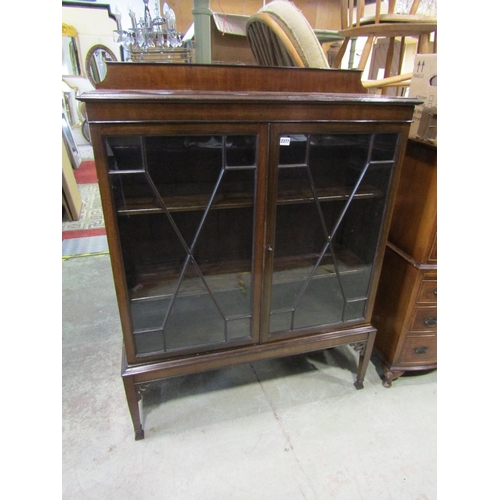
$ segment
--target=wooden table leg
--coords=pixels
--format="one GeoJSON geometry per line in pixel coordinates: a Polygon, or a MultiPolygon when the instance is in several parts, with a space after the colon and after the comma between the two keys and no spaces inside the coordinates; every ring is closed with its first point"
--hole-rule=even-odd
{"type": "Polygon", "coordinates": [[[354,386],[359,390],[364,388],[364,384],[363,384],[368,365],[372,354],[376,334],[376,330],[375,332],[370,333],[367,341],[364,347],[360,352],[359,359],[357,377],[354,386]]]}
{"type": "Polygon", "coordinates": [[[139,404],[141,398],[139,390],[135,385],[133,377],[129,376],[122,377],[126,395],[128,405],[134,428],[135,434],[135,440],[139,440],[144,439],[144,432],[141,421],[140,408],[139,404]]]}

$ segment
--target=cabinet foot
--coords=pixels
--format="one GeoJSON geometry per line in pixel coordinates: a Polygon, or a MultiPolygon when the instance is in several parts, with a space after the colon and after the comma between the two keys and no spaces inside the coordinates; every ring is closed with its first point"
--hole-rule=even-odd
{"type": "Polygon", "coordinates": [[[356,383],[355,381],[354,385],[357,390],[363,389],[364,388],[364,384],[363,381],[360,381],[356,380],[356,383]]]}
{"type": "Polygon", "coordinates": [[[136,441],[144,439],[145,435],[144,436],[144,431],[141,426],[141,429],[137,430],[135,430],[135,439],[136,441]]]}
{"type": "Polygon", "coordinates": [[[406,372],[402,371],[398,370],[399,371],[393,371],[388,369],[384,369],[384,378],[382,382],[383,386],[387,388],[391,388],[393,380],[395,380],[404,374],[406,372]]]}

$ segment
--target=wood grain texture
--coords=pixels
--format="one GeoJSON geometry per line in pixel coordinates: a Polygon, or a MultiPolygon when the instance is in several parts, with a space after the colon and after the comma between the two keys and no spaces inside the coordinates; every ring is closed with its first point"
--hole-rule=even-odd
{"type": "Polygon", "coordinates": [[[268,68],[248,66],[199,65],[179,64],[110,62],[105,80],[96,86],[100,89],[173,90],[184,90],[189,89],[198,91],[215,90],[226,92],[237,91],[306,92],[367,93],[361,84],[361,72],[356,70],[343,70],[296,68],[268,68]]]}
{"type": "Polygon", "coordinates": [[[404,173],[401,178],[398,190],[393,218],[388,240],[420,263],[431,263],[430,259],[437,230],[437,147],[410,139],[406,149],[404,165],[404,173]]]}
{"type": "MultiPolygon", "coordinates": [[[[349,344],[356,346],[359,356],[355,387],[361,390],[375,339],[376,330],[370,321],[391,214],[414,106],[419,100],[382,97],[363,93],[357,72],[279,68],[191,67],[187,65],[119,64],[110,66],[108,77],[97,90],[79,97],[86,103],[92,138],[124,342],[122,377],[137,440],[144,437],[138,404],[143,385],[152,380],[213,369],[240,363],[291,355],[349,344]],[[279,271],[280,259],[272,255],[277,205],[289,207],[292,202],[304,204],[306,194],[287,185],[278,195],[276,187],[281,135],[319,134],[323,136],[359,134],[374,138],[375,133],[396,137],[390,147],[392,176],[385,193],[381,219],[374,224],[370,211],[368,225],[375,227],[377,232],[370,264],[371,278],[364,309],[351,318],[308,322],[270,336],[269,319],[273,266],[279,271]],[[240,191],[230,190],[231,196],[213,200],[218,203],[213,226],[219,228],[201,250],[208,265],[231,259],[246,259],[245,267],[237,263],[236,271],[249,273],[251,259],[252,298],[249,315],[253,323],[247,334],[230,338],[217,336],[189,342],[159,346],[157,342],[141,351],[135,341],[145,333],[163,332],[162,326],[134,327],[130,301],[136,287],[128,279],[140,266],[129,267],[130,257],[147,255],[146,261],[137,263],[153,266],[153,281],[161,271],[160,265],[179,261],[179,251],[187,264],[185,248],[172,246],[172,231],[156,230],[157,208],[139,201],[141,215],[120,212],[115,180],[124,174],[154,175],[154,170],[169,187],[163,195],[155,184],[154,197],[167,217],[172,216],[167,207],[171,202],[174,215],[187,214],[192,218],[193,210],[203,206],[198,195],[206,196],[206,187],[187,192],[193,196],[181,200],[179,191],[172,193],[170,183],[175,184],[168,175],[170,163],[161,155],[177,154],[173,149],[150,146],[171,136],[240,136],[256,137],[256,164],[243,164],[254,172],[255,192],[253,199],[235,197],[240,191]],[[237,223],[230,226],[228,216],[237,210],[250,210],[254,203],[253,219],[233,217],[237,223]],[[250,241],[247,254],[228,251],[236,241],[250,241]],[[125,152],[113,153],[113,136],[119,137],[125,152]]],[[[207,148],[185,148],[183,144],[175,172],[179,175],[191,170],[193,177],[181,182],[197,184],[214,162],[207,148]]],[[[342,203],[346,193],[336,189],[320,189],[318,194],[333,203],[342,203]]],[[[367,182],[356,194],[356,200],[364,198],[383,200],[379,191],[371,189],[367,182]]],[[[351,148],[342,146],[344,165],[358,161],[351,148]]],[[[181,334],[205,333],[205,324],[200,328],[190,325],[181,334]]],[[[307,248],[296,241],[296,253],[303,259],[307,248]]],[[[307,211],[296,227],[307,226],[307,211]]],[[[135,180],[129,187],[140,192],[135,180]]],[[[293,229],[282,225],[291,235],[293,229]]],[[[206,280],[214,278],[209,272],[206,280]]]]}
{"type": "Polygon", "coordinates": [[[437,367],[437,249],[436,245],[437,215],[437,147],[409,139],[404,160],[388,240],[372,321],[378,330],[375,347],[385,365],[384,386],[390,387],[393,381],[408,370],[426,370],[437,367]]]}

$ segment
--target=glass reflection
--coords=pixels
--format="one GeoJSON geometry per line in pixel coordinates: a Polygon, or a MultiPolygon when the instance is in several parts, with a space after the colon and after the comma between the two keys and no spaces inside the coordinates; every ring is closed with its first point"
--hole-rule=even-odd
{"type": "Polygon", "coordinates": [[[326,135],[294,136],[290,142],[292,155],[286,141],[281,141],[278,171],[277,207],[271,304],[270,333],[287,332],[314,326],[363,320],[385,204],[385,197],[390,183],[398,134],[338,134],[326,135]]]}
{"type": "Polygon", "coordinates": [[[137,353],[144,354],[222,344],[250,339],[252,322],[252,272],[254,207],[257,136],[181,136],[107,137],[109,175],[118,216],[118,224],[128,287],[137,353]]]}

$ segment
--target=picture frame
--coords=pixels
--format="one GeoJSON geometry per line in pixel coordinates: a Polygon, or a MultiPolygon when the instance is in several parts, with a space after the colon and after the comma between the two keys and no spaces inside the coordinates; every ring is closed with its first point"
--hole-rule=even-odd
{"type": "Polygon", "coordinates": [[[73,169],[77,169],[80,167],[82,160],[75,140],[70,126],[67,118],[63,110],[62,115],[62,135],[73,169]]]}

